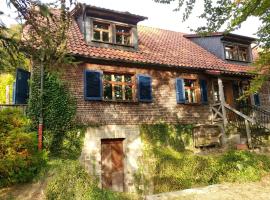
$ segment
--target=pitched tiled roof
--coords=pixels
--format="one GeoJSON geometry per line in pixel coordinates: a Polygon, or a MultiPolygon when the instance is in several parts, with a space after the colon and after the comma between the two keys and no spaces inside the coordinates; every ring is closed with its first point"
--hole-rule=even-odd
{"type": "Polygon", "coordinates": [[[182,33],[143,26],[138,26],[139,47],[137,51],[130,51],[117,49],[92,46],[86,43],[80,30],[77,23],[74,20],[69,34],[68,47],[69,52],[74,55],[92,58],[101,59],[120,61],[135,63],[153,64],[170,66],[182,68],[214,70],[219,70],[225,73],[240,74],[246,74],[252,68],[244,65],[239,65],[230,63],[218,58],[206,50],[184,37],[184,34],[182,33]]]}

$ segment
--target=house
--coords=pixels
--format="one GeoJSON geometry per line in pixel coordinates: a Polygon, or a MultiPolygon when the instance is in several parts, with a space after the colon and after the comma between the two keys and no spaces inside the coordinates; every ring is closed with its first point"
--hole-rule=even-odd
{"type": "MultiPolygon", "coordinates": [[[[66,67],[64,78],[69,84],[70,90],[77,99],[77,120],[89,126],[86,133],[84,147],[80,160],[89,173],[96,175],[99,179],[102,187],[120,191],[134,191],[134,174],[138,168],[138,160],[141,155],[141,143],[139,124],[151,124],[159,122],[187,124],[212,124],[216,118],[220,117],[225,126],[232,119],[232,113],[250,122],[252,119],[241,111],[241,106],[256,105],[256,109],[269,108],[269,93],[266,87],[259,93],[240,103],[237,100],[249,83],[251,76],[249,72],[252,68],[250,64],[252,60],[251,44],[256,39],[233,34],[216,33],[205,37],[138,25],[139,22],[148,18],[126,12],[120,12],[83,4],[78,4],[73,13],[74,20],[69,34],[68,47],[69,53],[81,62],[78,67],[66,67]]],[[[247,127],[247,135],[251,134],[247,127]]]]}

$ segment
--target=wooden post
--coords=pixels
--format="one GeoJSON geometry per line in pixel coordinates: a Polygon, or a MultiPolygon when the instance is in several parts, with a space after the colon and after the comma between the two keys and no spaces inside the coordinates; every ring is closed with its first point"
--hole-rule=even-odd
{"type": "Polygon", "coordinates": [[[249,148],[253,148],[252,147],[251,132],[248,120],[246,119],[245,118],[245,123],[247,136],[248,144],[249,148]]]}
{"type": "Polygon", "coordinates": [[[6,87],[6,104],[10,104],[10,87],[8,84],[6,87]]]}
{"type": "Polygon", "coordinates": [[[222,112],[223,118],[224,127],[226,127],[228,123],[226,112],[225,106],[224,106],[226,102],[225,101],[224,91],[223,86],[222,80],[219,76],[218,79],[218,83],[219,91],[219,95],[221,103],[222,112]]]}

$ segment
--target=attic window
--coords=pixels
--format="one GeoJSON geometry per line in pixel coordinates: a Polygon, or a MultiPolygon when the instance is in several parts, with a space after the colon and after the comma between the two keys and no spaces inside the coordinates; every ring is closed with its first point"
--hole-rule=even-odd
{"type": "Polygon", "coordinates": [[[94,21],[93,24],[93,39],[96,41],[109,42],[110,28],[110,24],[98,22],[96,21],[94,21]]]}
{"type": "Polygon", "coordinates": [[[126,45],[130,45],[131,41],[130,43],[131,37],[131,28],[129,27],[120,26],[116,26],[116,42],[117,44],[126,45]]]}
{"type": "Polygon", "coordinates": [[[229,60],[241,61],[248,62],[249,60],[248,52],[249,52],[248,48],[247,46],[235,45],[227,44],[229,45],[225,45],[225,58],[229,60]]]}

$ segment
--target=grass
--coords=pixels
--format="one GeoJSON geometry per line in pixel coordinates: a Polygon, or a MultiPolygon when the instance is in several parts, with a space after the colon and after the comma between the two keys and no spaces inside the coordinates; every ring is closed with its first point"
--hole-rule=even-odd
{"type": "MultiPolygon", "coordinates": [[[[170,138],[180,138],[184,134],[183,130],[189,130],[183,128],[182,131],[174,128],[165,124],[159,125],[152,125],[142,128],[142,137],[144,144],[144,155],[141,161],[141,170],[136,175],[137,186],[138,192],[142,194],[168,192],[214,184],[228,182],[238,182],[240,183],[260,180],[264,175],[270,172],[270,158],[264,155],[260,155],[246,151],[229,151],[225,153],[217,155],[207,155],[209,156],[195,155],[193,152],[185,150],[185,147],[177,148],[175,140],[171,145],[170,138]],[[162,135],[158,141],[157,135],[162,135]],[[172,133],[166,135],[165,132],[172,133]]],[[[179,143],[179,145],[183,144],[185,143],[179,143]]]]}

